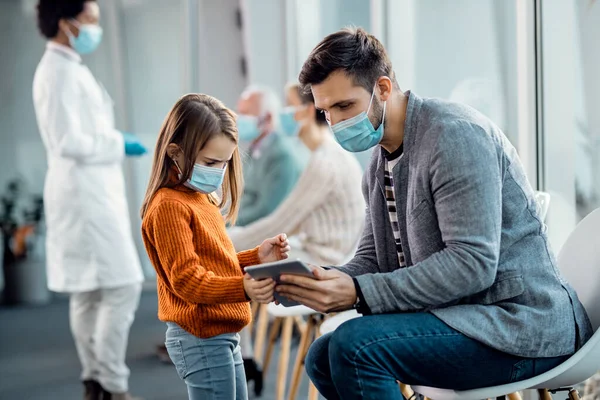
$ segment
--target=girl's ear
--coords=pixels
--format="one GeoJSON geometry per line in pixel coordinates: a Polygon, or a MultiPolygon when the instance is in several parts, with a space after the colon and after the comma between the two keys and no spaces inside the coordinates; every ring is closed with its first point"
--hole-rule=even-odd
{"type": "Polygon", "coordinates": [[[181,151],[178,145],[173,143],[170,143],[167,147],[167,154],[169,158],[176,161],[176,160],[180,153],[181,155],[181,151]]]}

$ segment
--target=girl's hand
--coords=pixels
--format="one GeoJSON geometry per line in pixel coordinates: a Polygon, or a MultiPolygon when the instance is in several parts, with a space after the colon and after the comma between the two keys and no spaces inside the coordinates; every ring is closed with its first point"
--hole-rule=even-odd
{"type": "Polygon", "coordinates": [[[287,237],[287,235],[282,233],[275,237],[266,240],[259,246],[258,256],[261,263],[273,262],[287,259],[289,254],[287,254],[290,250],[290,246],[287,237]]]}
{"type": "Polygon", "coordinates": [[[267,304],[275,300],[273,295],[275,286],[275,281],[270,278],[259,280],[254,280],[247,272],[244,276],[243,283],[246,294],[250,299],[259,303],[267,304]]]}

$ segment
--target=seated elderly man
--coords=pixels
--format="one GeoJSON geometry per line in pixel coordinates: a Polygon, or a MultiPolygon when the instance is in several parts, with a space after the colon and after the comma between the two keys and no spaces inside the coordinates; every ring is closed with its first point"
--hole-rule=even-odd
{"type": "Polygon", "coordinates": [[[330,270],[314,267],[314,277],[282,276],[283,284],[275,288],[280,294],[323,312],[356,309],[366,316],[349,321],[319,339],[311,346],[306,362],[308,375],[326,399],[384,399],[401,398],[396,380],[409,385],[421,385],[461,390],[503,384],[533,377],[561,364],[591,337],[591,324],[574,290],[561,278],[535,203],[534,194],[516,152],[500,129],[489,119],[468,106],[434,99],[424,99],[409,91],[401,92],[385,49],[377,39],[360,29],[347,29],[326,37],[310,54],[301,71],[300,82],[313,92],[316,108],[323,111],[340,146],[352,152],[377,147],[364,177],[363,191],[367,204],[366,224],[356,255],[347,265],[330,270]]]}

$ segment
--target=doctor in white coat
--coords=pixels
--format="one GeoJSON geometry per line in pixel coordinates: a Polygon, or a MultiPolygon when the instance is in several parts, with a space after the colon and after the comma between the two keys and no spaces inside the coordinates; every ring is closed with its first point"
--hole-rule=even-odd
{"type": "Polygon", "coordinates": [[[129,332],[139,301],[143,274],[132,236],[122,166],[123,157],[141,155],[147,151],[133,135],[121,133],[114,126],[113,105],[109,96],[82,61],[81,54],[91,53],[100,44],[102,33],[99,23],[99,8],[94,0],[41,0],[38,5],[38,24],[41,32],[48,40],[47,47],[35,74],[33,85],[33,97],[39,129],[47,151],[48,167],[44,191],[47,232],[47,257],[48,285],[51,291],[70,293],[70,323],[83,371],[84,399],[129,400],[128,387],[129,370],[124,362],[129,332]]]}

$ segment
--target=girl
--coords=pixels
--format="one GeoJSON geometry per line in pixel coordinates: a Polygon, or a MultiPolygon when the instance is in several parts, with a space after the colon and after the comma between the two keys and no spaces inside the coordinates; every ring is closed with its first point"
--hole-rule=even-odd
{"type": "Polygon", "coordinates": [[[274,280],[269,279],[256,281],[241,272],[246,266],[285,259],[290,248],[285,233],[267,240],[256,248],[236,254],[226,231],[225,222],[235,222],[242,185],[241,170],[235,114],[217,100],[207,95],[189,94],[180,99],[169,113],[160,131],[149,184],[142,208],[142,234],[149,257],[157,272],[159,319],[167,323],[166,347],[179,375],[186,383],[190,399],[247,399],[247,391],[238,333],[251,319],[249,300],[265,303],[273,301],[274,280]],[[226,205],[227,211],[225,220],[220,212],[226,205]],[[220,200],[215,194],[219,189],[222,193],[220,200]]]}

